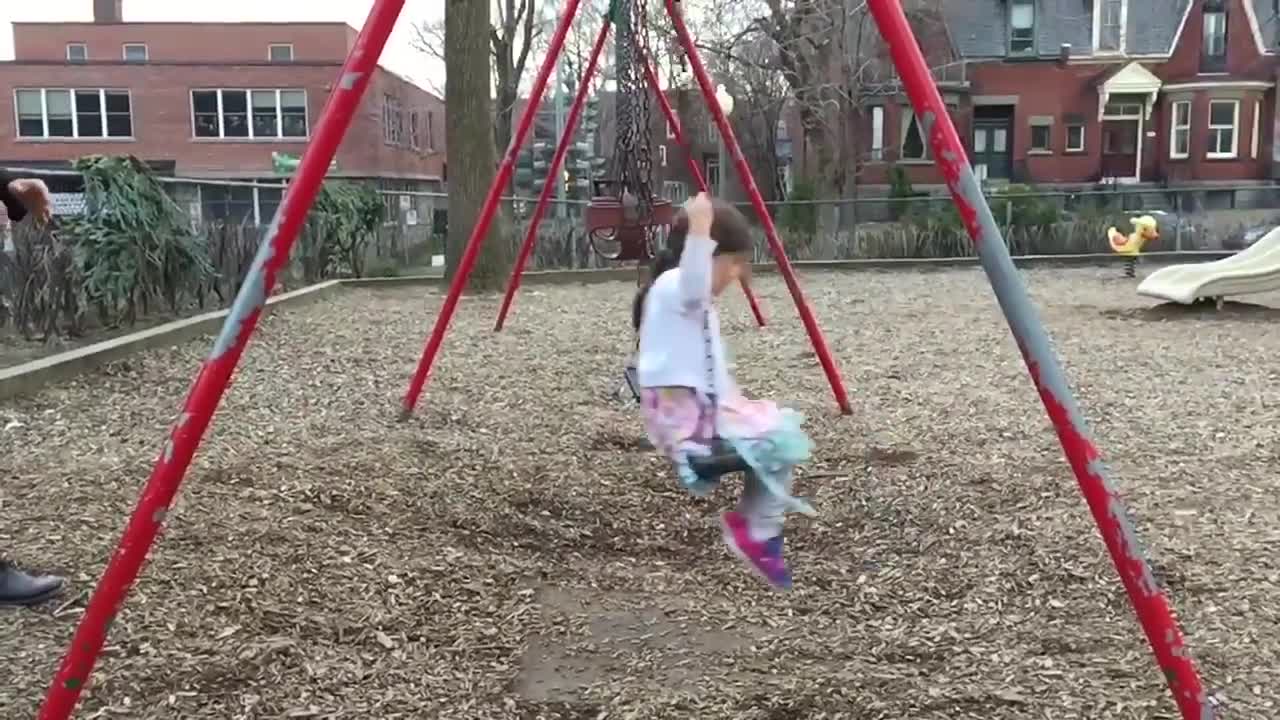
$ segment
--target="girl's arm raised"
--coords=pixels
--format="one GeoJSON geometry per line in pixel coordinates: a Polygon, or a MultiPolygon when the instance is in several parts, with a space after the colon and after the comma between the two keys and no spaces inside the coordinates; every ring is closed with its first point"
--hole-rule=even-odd
{"type": "Polygon", "coordinates": [[[710,197],[705,193],[700,193],[686,204],[685,211],[688,217],[689,226],[680,260],[679,291],[685,307],[698,307],[710,302],[712,281],[713,258],[717,245],[711,237],[711,228],[714,217],[714,209],[710,197]]]}

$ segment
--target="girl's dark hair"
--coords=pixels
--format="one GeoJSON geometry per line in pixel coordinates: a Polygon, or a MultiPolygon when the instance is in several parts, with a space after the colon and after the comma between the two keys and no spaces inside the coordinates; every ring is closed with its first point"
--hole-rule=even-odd
{"type": "MultiPolygon", "coordinates": [[[[632,313],[633,329],[639,330],[643,314],[643,304],[649,289],[661,274],[678,266],[688,232],[689,226],[687,213],[682,208],[676,211],[667,236],[666,247],[657,253],[651,266],[648,280],[638,292],[633,302],[632,313]]],[[[713,219],[710,236],[716,243],[715,255],[747,252],[753,248],[749,224],[745,217],[734,205],[717,198],[713,198],[713,219]]]]}

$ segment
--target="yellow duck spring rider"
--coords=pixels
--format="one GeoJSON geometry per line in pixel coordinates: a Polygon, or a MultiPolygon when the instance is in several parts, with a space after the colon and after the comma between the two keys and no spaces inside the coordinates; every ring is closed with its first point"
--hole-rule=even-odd
{"type": "Polygon", "coordinates": [[[1159,238],[1158,223],[1156,219],[1148,214],[1130,219],[1135,231],[1126,236],[1114,227],[1109,228],[1107,232],[1111,248],[1115,253],[1126,257],[1124,275],[1127,279],[1136,277],[1136,264],[1145,245],[1159,238]]]}

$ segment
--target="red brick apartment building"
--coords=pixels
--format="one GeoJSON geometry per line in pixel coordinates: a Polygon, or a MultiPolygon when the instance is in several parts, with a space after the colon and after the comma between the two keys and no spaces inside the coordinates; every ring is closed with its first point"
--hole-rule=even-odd
{"type": "MultiPolygon", "coordinates": [[[[976,167],[989,180],[1065,186],[1111,182],[1210,187],[1274,181],[1280,173],[1276,86],[1280,24],[1275,0],[946,0],[941,11],[946,33],[931,35],[929,55],[948,55],[939,84],[976,167]]],[[[890,165],[903,166],[914,183],[931,184],[941,182],[905,95],[892,87],[885,93],[865,99],[859,144],[870,165],[865,182],[886,184],[890,165]]]]}
{"type": "MultiPolygon", "coordinates": [[[[0,121],[0,166],[61,167],[85,154],[133,154],[163,173],[182,177],[282,181],[274,168],[273,156],[301,156],[357,31],[341,23],[123,23],[120,0],[94,0],[94,23],[14,23],[15,60],[0,66],[0,121]]],[[[337,154],[333,176],[375,179],[387,190],[442,190],[445,175],[444,100],[380,67],[337,154]]],[[[262,189],[201,185],[200,207],[207,216],[269,221],[280,193],[262,189]]]]}

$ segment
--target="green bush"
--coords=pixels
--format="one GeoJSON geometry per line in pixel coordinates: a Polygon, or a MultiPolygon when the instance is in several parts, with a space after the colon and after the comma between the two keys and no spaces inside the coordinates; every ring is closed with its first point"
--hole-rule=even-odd
{"type": "Polygon", "coordinates": [[[329,181],[324,184],[317,196],[307,220],[306,230],[299,241],[299,251],[305,280],[310,283],[341,275],[363,276],[367,246],[382,224],[384,213],[382,199],[370,184],[347,181],[329,181]]]}
{"type": "Polygon", "coordinates": [[[79,158],[73,165],[84,177],[85,213],[62,220],[62,229],[71,239],[75,270],[84,299],[95,307],[104,326],[135,321],[139,313],[147,314],[153,301],[163,299],[171,311],[177,312],[184,301],[195,298],[215,275],[204,238],[194,233],[187,218],[148,167],[132,156],[90,156],[79,158]]]}
{"type": "Polygon", "coordinates": [[[815,202],[817,195],[815,184],[811,181],[806,179],[799,179],[794,182],[787,203],[779,215],[778,223],[786,233],[807,236],[816,234],[818,226],[818,208],[815,202]]]}

